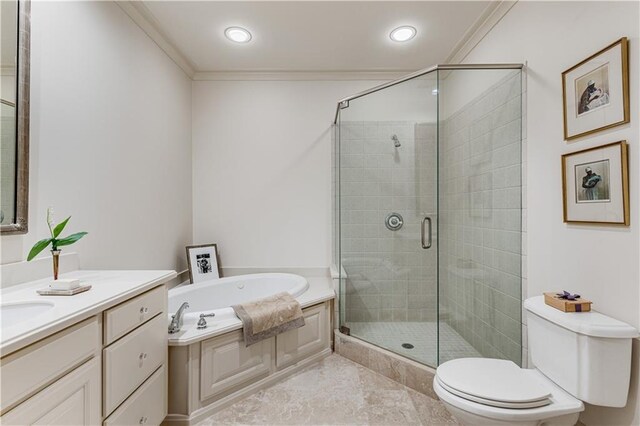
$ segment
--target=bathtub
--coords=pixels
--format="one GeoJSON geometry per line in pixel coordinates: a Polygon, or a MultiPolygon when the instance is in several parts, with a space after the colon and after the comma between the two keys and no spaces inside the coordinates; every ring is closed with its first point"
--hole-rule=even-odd
{"type": "Polygon", "coordinates": [[[253,393],[258,389],[272,384],[331,354],[332,316],[331,307],[335,294],[330,276],[309,275],[308,279],[298,275],[287,273],[255,273],[178,286],[168,291],[168,310],[173,315],[183,302],[188,302],[190,306],[185,312],[184,322],[181,331],[168,335],[169,369],[169,387],[168,392],[169,410],[162,425],[175,426],[195,425],[228,405],[229,401],[245,397],[253,393]],[[279,292],[288,292],[300,302],[305,320],[305,326],[269,338],[247,347],[244,343],[242,324],[230,306],[273,295],[279,292]],[[198,316],[215,312],[215,318],[206,318],[207,328],[197,329],[198,316]]]}
{"type": "Polygon", "coordinates": [[[180,286],[168,291],[168,303],[169,317],[175,313],[183,302],[188,302],[189,306],[184,315],[184,321],[185,325],[196,322],[201,313],[208,314],[215,313],[215,321],[237,318],[231,306],[270,296],[282,292],[287,292],[296,297],[302,295],[309,287],[308,281],[302,276],[284,273],[260,273],[258,274],[240,275],[180,286]]]}

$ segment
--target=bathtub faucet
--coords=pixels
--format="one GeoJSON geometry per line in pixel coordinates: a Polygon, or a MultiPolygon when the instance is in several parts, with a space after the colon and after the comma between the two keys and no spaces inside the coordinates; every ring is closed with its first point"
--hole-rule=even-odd
{"type": "Polygon", "coordinates": [[[183,322],[184,310],[188,308],[189,306],[188,302],[184,302],[179,308],[175,314],[171,318],[171,322],[168,328],[169,334],[177,333],[182,328],[183,322]]]}

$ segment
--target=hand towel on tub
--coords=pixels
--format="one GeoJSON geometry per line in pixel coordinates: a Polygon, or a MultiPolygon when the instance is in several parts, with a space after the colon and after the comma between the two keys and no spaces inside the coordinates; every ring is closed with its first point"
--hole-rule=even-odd
{"type": "Polygon", "coordinates": [[[290,330],[302,327],[305,323],[300,304],[293,296],[286,292],[282,292],[265,298],[241,304],[232,306],[233,310],[243,323],[243,335],[247,347],[262,340],[290,330]]]}

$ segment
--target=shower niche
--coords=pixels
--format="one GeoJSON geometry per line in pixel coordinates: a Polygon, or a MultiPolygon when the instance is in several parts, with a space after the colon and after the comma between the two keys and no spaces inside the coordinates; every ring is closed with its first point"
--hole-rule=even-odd
{"type": "Polygon", "coordinates": [[[339,328],[360,339],[432,367],[454,358],[480,356],[510,359],[520,365],[522,354],[521,294],[522,288],[522,65],[447,65],[430,68],[338,101],[333,136],[333,261],[339,274],[339,328]]]}

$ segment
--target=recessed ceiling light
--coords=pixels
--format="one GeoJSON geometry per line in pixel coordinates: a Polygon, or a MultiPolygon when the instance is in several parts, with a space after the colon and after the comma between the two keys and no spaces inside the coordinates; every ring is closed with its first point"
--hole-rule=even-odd
{"type": "Polygon", "coordinates": [[[401,26],[391,31],[390,36],[393,41],[400,42],[405,42],[414,38],[417,32],[415,28],[411,26],[401,26]]]}
{"type": "Polygon", "coordinates": [[[252,37],[250,32],[244,28],[238,27],[229,27],[224,32],[225,36],[230,40],[234,42],[241,43],[246,43],[250,41],[252,37]]]}

